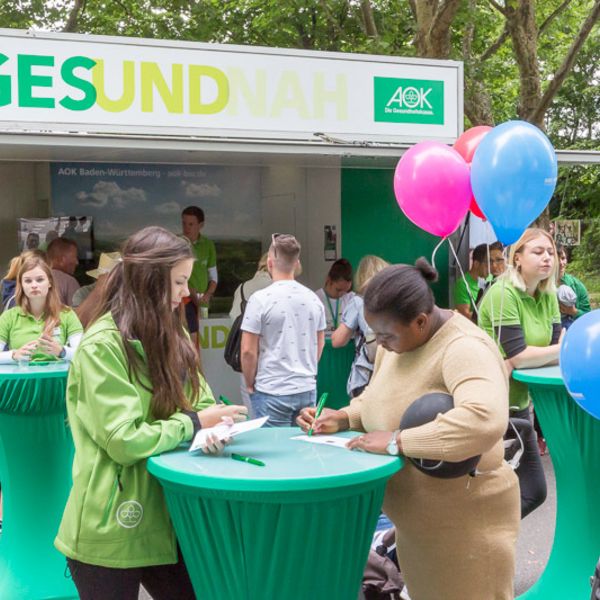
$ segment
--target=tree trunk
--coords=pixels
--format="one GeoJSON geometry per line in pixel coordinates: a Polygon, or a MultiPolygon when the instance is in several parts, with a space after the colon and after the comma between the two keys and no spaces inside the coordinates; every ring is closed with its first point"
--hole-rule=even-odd
{"type": "Polygon", "coordinates": [[[417,25],[416,43],[418,56],[425,58],[448,58],[451,50],[451,24],[460,5],[460,0],[412,0],[411,6],[417,25]]]}
{"type": "MultiPolygon", "coordinates": [[[[530,116],[534,114],[542,97],[540,75],[538,66],[537,49],[538,30],[535,18],[535,0],[506,0],[504,10],[508,30],[512,41],[519,72],[520,86],[519,104],[516,111],[522,120],[529,120],[530,116]]],[[[537,114],[535,119],[531,122],[544,130],[544,114],[537,114]]]]}

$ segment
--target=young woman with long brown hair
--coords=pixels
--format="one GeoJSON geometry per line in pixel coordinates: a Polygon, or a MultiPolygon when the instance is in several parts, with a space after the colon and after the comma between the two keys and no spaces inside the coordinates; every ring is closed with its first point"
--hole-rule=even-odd
{"type": "MultiPolygon", "coordinates": [[[[124,245],[121,262],[111,271],[71,368],[67,392],[67,408],[75,446],[73,484],[55,545],[65,555],[81,599],[112,598],[137,600],[141,583],[156,600],[195,599],[185,565],[179,553],[160,484],[146,471],[146,458],[175,448],[182,442],[189,441],[200,428],[216,425],[223,419],[243,420],[247,412],[246,407],[215,405],[212,393],[199,371],[198,357],[177,310],[182,299],[189,294],[188,283],[194,260],[190,243],[159,227],[148,227],[132,235],[124,245]]],[[[203,449],[207,453],[221,452],[223,444],[212,437],[203,449]]]]}
{"type": "Polygon", "coordinates": [[[17,276],[17,283],[15,299],[16,306],[0,314],[0,364],[8,364],[21,361],[52,361],[60,359],[71,360],[80,341],[82,333],[82,326],[74,312],[61,304],[55,286],[51,270],[42,257],[32,252],[27,252],[22,256],[17,276]]]}

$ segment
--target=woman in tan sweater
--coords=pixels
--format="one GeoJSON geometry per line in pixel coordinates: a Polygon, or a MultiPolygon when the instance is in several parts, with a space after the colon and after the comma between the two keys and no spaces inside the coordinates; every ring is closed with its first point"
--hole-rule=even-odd
{"type": "Polygon", "coordinates": [[[503,437],[508,421],[508,386],[502,358],[491,339],[475,325],[460,315],[436,306],[428,282],[436,279],[437,273],[423,258],[415,266],[397,265],[386,268],[373,278],[365,294],[365,317],[376,335],[379,346],[373,377],[363,393],[340,411],[327,410],[314,422],[314,409],[304,409],[297,422],[305,429],[314,423],[314,433],[329,433],[349,429],[367,432],[348,443],[350,448],[381,454],[394,453],[394,441],[400,454],[410,457],[458,462],[476,455],[482,455],[475,476],[467,475],[451,479],[434,478],[420,471],[409,462],[388,482],[383,509],[396,526],[399,563],[412,600],[508,600],[513,598],[514,554],[520,519],[520,504],[517,477],[503,459],[503,437]],[[433,392],[449,393],[453,398],[455,407],[425,425],[400,431],[399,425],[405,411],[414,400],[433,392]]]}

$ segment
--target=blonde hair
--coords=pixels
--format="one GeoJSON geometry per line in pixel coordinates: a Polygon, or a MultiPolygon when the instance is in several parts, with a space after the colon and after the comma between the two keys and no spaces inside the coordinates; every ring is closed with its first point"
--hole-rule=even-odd
{"type": "Polygon", "coordinates": [[[267,262],[268,256],[268,252],[265,252],[261,257],[257,265],[257,272],[268,272],[267,262]]]}
{"type": "Polygon", "coordinates": [[[367,285],[373,276],[385,268],[389,266],[389,263],[380,257],[373,255],[366,255],[361,260],[356,271],[354,280],[356,292],[362,296],[367,285]]]}
{"type": "Polygon", "coordinates": [[[523,292],[526,292],[527,286],[515,262],[516,255],[522,252],[526,244],[539,237],[544,235],[551,244],[554,252],[554,262],[552,270],[548,277],[540,282],[536,290],[545,293],[555,293],[559,270],[559,262],[555,243],[550,233],[545,230],[538,228],[528,228],[514,244],[510,248],[507,268],[504,274],[500,275],[516,288],[523,292]]]}

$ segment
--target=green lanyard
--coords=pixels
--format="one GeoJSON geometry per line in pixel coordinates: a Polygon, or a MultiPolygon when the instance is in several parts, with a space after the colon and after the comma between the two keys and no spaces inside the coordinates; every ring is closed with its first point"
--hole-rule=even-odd
{"type": "Polygon", "coordinates": [[[340,300],[336,298],[336,309],[334,314],[333,308],[331,304],[330,299],[326,292],[323,293],[326,299],[332,319],[333,323],[333,330],[337,329],[338,325],[339,313],[339,308],[340,300]]]}

